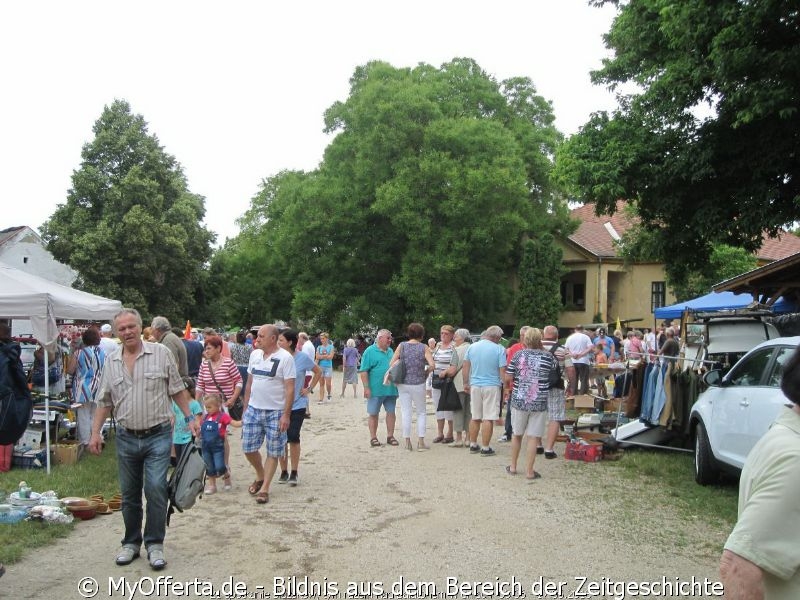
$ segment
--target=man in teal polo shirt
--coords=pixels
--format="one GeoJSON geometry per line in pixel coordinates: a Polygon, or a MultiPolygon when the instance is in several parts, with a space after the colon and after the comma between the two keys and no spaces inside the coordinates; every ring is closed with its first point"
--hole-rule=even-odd
{"type": "Polygon", "coordinates": [[[383,329],[378,332],[375,343],[367,348],[362,357],[359,370],[364,388],[364,395],[367,400],[368,425],[371,438],[370,444],[373,448],[382,446],[377,437],[377,432],[380,409],[382,405],[386,413],[387,444],[397,446],[398,442],[394,436],[394,431],[396,420],[395,410],[398,392],[393,384],[383,385],[384,376],[388,369],[393,355],[393,351],[390,346],[392,335],[390,331],[383,329]]]}

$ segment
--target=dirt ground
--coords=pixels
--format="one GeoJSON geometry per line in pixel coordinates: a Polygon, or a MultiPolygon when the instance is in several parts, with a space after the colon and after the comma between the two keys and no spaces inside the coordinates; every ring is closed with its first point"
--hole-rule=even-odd
{"type": "MultiPolygon", "coordinates": [[[[257,505],[246,489],[253,476],[235,435],[232,454],[233,490],[203,497],[192,510],[173,516],[165,546],[168,567],[153,573],[143,557],[122,568],[112,562],[123,530],[120,512],[79,523],[71,535],[10,566],[0,582],[1,598],[122,598],[237,597],[264,598],[313,597],[459,597],[589,598],[636,597],[622,587],[637,582],[656,582],[658,588],[637,597],[681,597],[663,592],[658,585],[693,586],[693,597],[715,597],[709,583],[717,581],[717,545],[728,534],[685,521],[650,494],[632,487],[602,465],[563,461],[563,444],[557,445],[557,460],[536,460],[543,479],[532,481],[506,474],[510,444],[494,444],[497,456],[484,458],[459,449],[434,444],[430,452],[409,452],[401,447],[370,448],[364,398],[338,397],[342,373],[334,374],[334,401],[328,405],[312,404],[312,418],[303,425],[300,484],[293,488],[273,482],[269,504],[257,505]]],[[[428,405],[428,442],[434,437],[433,407],[428,405]]],[[[380,439],[385,442],[385,425],[381,414],[380,439]]],[[[399,411],[396,436],[401,439],[399,411]]]]}

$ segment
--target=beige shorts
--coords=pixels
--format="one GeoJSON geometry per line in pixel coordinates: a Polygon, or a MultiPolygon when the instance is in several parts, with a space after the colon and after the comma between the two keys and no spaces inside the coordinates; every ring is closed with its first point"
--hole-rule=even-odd
{"type": "Polygon", "coordinates": [[[473,420],[498,420],[500,411],[500,386],[476,386],[470,388],[470,407],[473,420]]]}
{"type": "Polygon", "coordinates": [[[511,418],[512,434],[518,436],[525,435],[529,437],[542,437],[544,433],[547,420],[547,411],[525,411],[517,409],[512,406],[511,411],[511,418]]]}

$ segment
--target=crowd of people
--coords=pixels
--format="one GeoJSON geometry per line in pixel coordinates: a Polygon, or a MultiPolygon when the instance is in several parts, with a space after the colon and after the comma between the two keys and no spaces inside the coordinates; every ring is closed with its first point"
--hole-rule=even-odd
{"type": "MultiPolygon", "coordinates": [[[[66,371],[73,375],[72,392],[77,414],[77,438],[91,453],[100,453],[104,446],[102,428],[113,411],[117,426],[116,444],[125,536],[114,560],[124,566],[139,557],[142,545],[154,571],[166,567],[164,544],[167,510],[167,474],[170,463],[195,437],[201,440],[207,468],[207,495],[216,493],[219,478],[225,491],[231,489],[229,426],[241,427],[242,450],[256,477],[247,489],[259,505],[269,503],[271,483],[279,469],[278,482],[296,486],[299,480],[300,434],[316,385],[320,387],[320,402],[330,401],[334,348],[325,332],[316,348],[306,333],[263,324],[250,344],[244,332],[228,342],[211,329],[188,340],[163,317],[155,317],[145,330],[138,311],[125,308],[109,324],[84,330],[66,361],[66,371]]],[[[495,456],[491,441],[502,407],[506,406],[506,432],[501,440],[512,442],[507,474],[533,480],[542,478],[535,466],[537,457],[558,458],[554,446],[568,395],[588,391],[588,370],[591,363],[633,358],[648,360],[678,354],[674,331],[667,322],[649,341],[650,332],[608,336],[601,328],[592,339],[580,326],[560,345],[556,326],[520,328],[519,340],[505,348],[500,343],[504,331],[498,326],[489,326],[473,344],[468,330],[441,325],[439,342],[425,343],[425,329],[419,322],[408,325],[404,340],[393,350],[391,332],[383,328],[361,353],[352,339],[344,345],[342,394],[361,379],[368,417],[369,445],[380,448],[379,415],[385,411],[386,445],[401,446],[395,435],[397,402],[401,407],[403,448],[413,451],[412,424],[416,417],[416,450],[427,451],[426,389],[435,408],[436,434],[431,443],[464,449],[483,458],[495,456]],[[459,407],[442,406],[450,386],[454,387],[459,407]],[[523,439],[528,440],[520,467],[523,439]]],[[[798,391],[799,353],[785,367],[782,389],[792,404],[754,449],[742,474],[738,522],[725,547],[721,567],[722,579],[741,597],[763,597],[798,589],[796,535],[800,524],[792,500],[800,467],[800,395],[798,391]]]]}

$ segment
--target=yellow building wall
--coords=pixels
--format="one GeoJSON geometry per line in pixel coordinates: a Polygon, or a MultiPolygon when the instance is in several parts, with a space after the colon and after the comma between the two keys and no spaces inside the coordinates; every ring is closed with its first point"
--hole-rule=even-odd
{"type": "MultiPolygon", "coordinates": [[[[582,310],[564,310],[559,320],[560,327],[573,327],[579,324],[585,325],[596,322],[596,315],[600,314],[602,322],[614,322],[618,318],[623,321],[627,319],[642,319],[631,323],[633,327],[652,327],[654,323],[654,316],[651,310],[651,295],[652,283],[658,281],[664,282],[666,278],[662,264],[635,264],[627,266],[617,259],[589,260],[570,247],[562,246],[564,253],[564,265],[570,272],[585,271],[585,304],[582,310]]],[[[666,306],[675,302],[674,296],[667,288],[665,300],[666,306]]]]}

